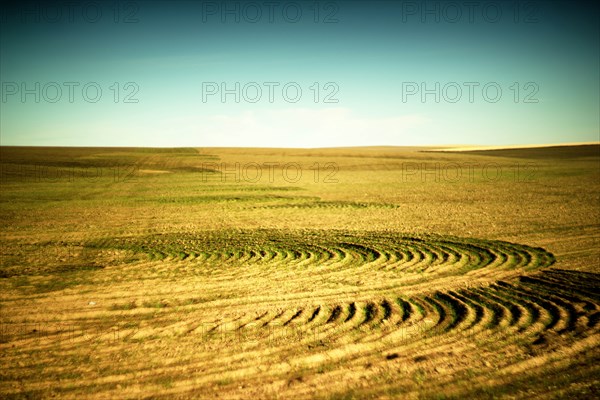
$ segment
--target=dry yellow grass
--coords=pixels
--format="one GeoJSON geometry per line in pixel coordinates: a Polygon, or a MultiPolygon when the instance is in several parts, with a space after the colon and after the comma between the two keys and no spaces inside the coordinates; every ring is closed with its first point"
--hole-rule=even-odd
{"type": "Polygon", "coordinates": [[[491,398],[597,397],[599,369],[600,157],[598,145],[575,148],[551,148],[451,154],[424,152],[420,148],[264,149],[122,149],[0,148],[2,189],[1,193],[0,340],[0,393],[3,398],[63,397],[68,398],[491,398]]]}

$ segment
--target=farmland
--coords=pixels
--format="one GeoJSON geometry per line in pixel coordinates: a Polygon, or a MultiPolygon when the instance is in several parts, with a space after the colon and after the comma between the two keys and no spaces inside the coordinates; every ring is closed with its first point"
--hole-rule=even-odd
{"type": "Polygon", "coordinates": [[[592,398],[600,391],[600,145],[440,153],[417,147],[383,147],[308,149],[226,148],[117,148],[1,147],[0,246],[0,395],[4,398],[273,398],[592,398]]]}

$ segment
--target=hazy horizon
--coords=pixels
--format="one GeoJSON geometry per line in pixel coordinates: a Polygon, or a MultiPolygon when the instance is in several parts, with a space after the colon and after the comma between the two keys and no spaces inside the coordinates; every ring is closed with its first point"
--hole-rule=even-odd
{"type": "Polygon", "coordinates": [[[297,150],[342,149],[347,148],[351,149],[370,148],[422,148],[459,150],[464,148],[469,150],[516,149],[562,147],[593,146],[600,146],[600,141],[595,142],[551,143],[523,144],[492,145],[470,144],[450,144],[428,145],[379,145],[335,146],[311,147],[291,147],[269,146],[204,146],[200,145],[180,146],[123,146],[101,145],[84,146],[76,145],[24,145],[16,144],[0,145],[0,147],[41,147],[72,148],[172,148],[196,148],[219,149],[284,149],[297,150]]]}

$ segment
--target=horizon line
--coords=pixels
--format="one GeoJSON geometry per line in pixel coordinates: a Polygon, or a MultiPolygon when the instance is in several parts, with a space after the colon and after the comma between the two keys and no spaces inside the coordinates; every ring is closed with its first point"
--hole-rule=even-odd
{"type": "Polygon", "coordinates": [[[563,147],[571,147],[593,145],[600,145],[600,139],[599,141],[577,142],[549,143],[513,144],[505,145],[464,144],[417,145],[389,145],[339,146],[311,147],[285,147],[275,146],[271,147],[239,146],[125,146],[103,145],[91,145],[87,146],[77,145],[21,145],[17,144],[5,145],[0,144],[0,147],[20,147],[43,148],[113,148],[117,149],[140,148],[174,149],[179,148],[203,148],[226,149],[286,149],[309,150],[329,149],[376,148],[431,148],[434,150],[492,150],[530,148],[563,147]]]}

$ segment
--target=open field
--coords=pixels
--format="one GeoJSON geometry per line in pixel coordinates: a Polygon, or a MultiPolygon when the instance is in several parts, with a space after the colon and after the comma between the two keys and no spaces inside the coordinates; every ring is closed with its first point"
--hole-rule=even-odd
{"type": "Polygon", "coordinates": [[[0,242],[0,398],[259,398],[595,398],[600,389],[600,145],[449,153],[420,148],[381,147],[324,149],[138,148],[49,148],[1,147],[0,242]]]}

